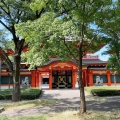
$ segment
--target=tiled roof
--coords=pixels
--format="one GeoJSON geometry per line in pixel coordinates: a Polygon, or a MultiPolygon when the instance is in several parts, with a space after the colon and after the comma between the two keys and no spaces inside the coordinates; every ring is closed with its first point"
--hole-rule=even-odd
{"type": "Polygon", "coordinates": [[[107,64],[107,61],[103,61],[99,59],[83,59],[82,64],[85,65],[98,64],[107,64]]]}
{"type": "MultiPolygon", "coordinates": [[[[83,59],[82,61],[82,65],[87,65],[100,64],[107,64],[107,61],[103,61],[99,59],[83,59]]],[[[54,62],[58,62],[62,60],[58,58],[54,58],[52,59],[48,62],[43,65],[44,66],[46,66],[54,62]]],[[[74,62],[72,63],[77,64],[75,62],[71,61],[69,62],[74,62]]]]}
{"type": "Polygon", "coordinates": [[[62,60],[58,58],[54,58],[44,64],[42,65],[45,66],[51,64],[51,63],[60,61],[62,60]]]}
{"type": "Polygon", "coordinates": [[[92,68],[92,67],[87,69],[92,70],[106,70],[106,68],[105,67],[99,68],[100,67],[92,68]]]}
{"type": "MultiPolygon", "coordinates": [[[[94,64],[98,65],[103,64],[107,64],[107,61],[103,61],[99,59],[83,59],[82,64],[83,65],[88,65],[86,66],[92,65],[96,65],[94,64]]],[[[62,60],[58,58],[54,58],[52,59],[41,66],[45,66],[49,65],[54,62],[60,62],[62,60]]],[[[3,68],[7,69],[8,68],[6,64],[2,63],[1,66],[1,68],[3,68]]],[[[74,64],[77,64],[73,61],[68,61],[71,62],[74,64]]]]}

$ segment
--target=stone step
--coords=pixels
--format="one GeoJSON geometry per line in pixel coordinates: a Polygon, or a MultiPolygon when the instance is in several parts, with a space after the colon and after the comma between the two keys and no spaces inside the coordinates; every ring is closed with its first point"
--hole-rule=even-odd
{"type": "Polygon", "coordinates": [[[0,113],[4,111],[6,110],[2,107],[0,107],[0,113]]]}

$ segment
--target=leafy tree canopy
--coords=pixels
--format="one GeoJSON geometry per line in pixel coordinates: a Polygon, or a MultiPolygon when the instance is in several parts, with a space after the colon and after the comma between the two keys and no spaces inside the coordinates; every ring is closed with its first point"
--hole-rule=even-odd
{"type": "MultiPolygon", "coordinates": [[[[110,4],[110,1],[105,2],[103,1],[99,2],[95,1],[67,1],[61,1],[63,0],[58,1],[54,0],[54,4],[49,5],[49,8],[55,8],[51,10],[53,11],[51,12],[47,12],[40,18],[34,21],[29,21],[26,23],[22,23],[16,26],[18,30],[18,34],[24,38],[27,40],[25,41],[29,43],[29,50],[28,52],[23,54],[24,58],[27,59],[27,62],[39,65],[44,63],[44,62],[48,61],[48,56],[52,57],[56,54],[58,58],[60,58],[64,60],[65,61],[78,58],[79,53],[77,48],[78,48],[80,43],[82,39],[81,38],[82,24],[85,23],[84,25],[85,29],[84,34],[84,42],[81,44],[84,46],[82,50],[83,52],[83,56],[86,51],[93,52],[94,52],[100,49],[100,45],[102,44],[106,44],[107,39],[103,36],[96,34],[95,30],[90,26],[95,24],[94,20],[96,19],[92,16],[96,16],[96,11],[97,11],[107,4],[110,4]],[[85,11],[83,11],[83,5],[85,5],[85,11]]],[[[39,7],[38,0],[30,5],[33,10],[41,10],[41,7],[39,7]]],[[[45,3],[42,3],[44,7],[45,7],[45,3]]]]}
{"type": "Polygon", "coordinates": [[[119,66],[120,68],[120,27],[117,26],[120,26],[120,15],[119,17],[120,9],[120,2],[116,0],[116,1],[113,2],[113,4],[103,11],[100,11],[97,17],[100,19],[97,19],[97,23],[99,27],[99,31],[104,37],[109,39],[108,44],[107,52],[106,50],[103,54],[110,54],[111,56],[109,61],[108,62],[107,68],[115,70],[120,71],[119,66]]]}
{"type": "MultiPolygon", "coordinates": [[[[22,23],[20,22],[25,22],[29,20],[34,20],[40,17],[41,17],[41,15],[45,13],[46,10],[45,9],[43,5],[41,10],[38,10],[34,11],[30,8],[30,4],[34,3],[33,2],[33,0],[1,0],[0,3],[0,24],[6,28],[6,30],[8,30],[12,37],[13,44],[12,49],[13,47],[14,53],[13,57],[14,62],[11,61],[4,50],[1,47],[0,50],[0,55],[4,60],[8,66],[10,71],[12,72],[13,78],[13,93],[12,100],[15,102],[20,100],[20,72],[21,54],[22,52],[25,47],[28,46],[24,38],[20,38],[22,37],[15,33],[17,32],[16,31],[15,24],[22,23]]],[[[46,4],[47,6],[47,3],[46,4]]]]}
{"type": "MultiPolygon", "coordinates": [[[[85,101],[84,88],[82,78],[82,57],[85,51],[90,49],[94,50],[99,47],[97,46],[104,43],[105,43],[107,38],[105,40],[105,36],[99,34],[95,34],[97,33],[91,29],[91,25],[96,25],[99,14],[99,12],[103,11],[104,9],[109,8],[112,1],[110,0],[100,0],[102,1],[94,0],[54,0],[50,2],[54,3],[47,6],[49,7],[51,12],[47,11],[40,19],[36,20],[33,22],[29,21],[26,23],[22,23],[18,26],[18,34],[19,34],[24,38],[28,40],[29,45],[29,49],[28,56],[30,55],[31,56],[26,58],[28,58],[28,60],[35,58],[34,63],[40,61],[41,59],[41,64],[45,61],[48,56],[53,54],[57,54],[57,56],[64,59],[65,60],[70,60],[73,58],[78,63],[79,71],[79,81],[80,97],[81,105],[80,109],[80,113],[82,113],[86,112],[86,106],[85,101]],[[38,57],[40,57],[41,58],[37,61],[38,57]]],[[[39,7],[38,0],[36,0],[31,4],[31,8],[35,11],[36,9],[41,11],[41,7],[39,7]]],[[[46,7],[45,3],[49,1],[45,1],[41,0],[42,4],[42,5],[46,7]]]]}

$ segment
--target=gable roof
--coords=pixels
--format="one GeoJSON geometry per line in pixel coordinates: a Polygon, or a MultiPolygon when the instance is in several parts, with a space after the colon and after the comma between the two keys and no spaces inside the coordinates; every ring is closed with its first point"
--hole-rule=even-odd
{"type": "MultiPolygon", "coordinates": [[[[103,61],[98,58],[97,59],[93,58],[94,59],[90,58],[92,59],[84,59],[83,57],[82,61],[82,65],[87,65],[87,66],[91,65],[95,65],[96,63],[96,65],[105,64],[106,66],[107,62],[108,61],[103,61]]],[[[61,59],[57,58],[54,58],[52,59],[41,66],[46,66],[51,64],[55,62],[62,62],[61,59]]],[[[71,62],[76,65],[78,65],[73,61],[69,61],[67,62],[71,62]]]]}

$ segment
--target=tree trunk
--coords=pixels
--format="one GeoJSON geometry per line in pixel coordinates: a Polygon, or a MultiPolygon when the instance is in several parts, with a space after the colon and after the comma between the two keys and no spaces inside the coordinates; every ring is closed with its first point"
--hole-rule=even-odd
{"type": "Polygon", "coordinates": [[[82,77],[82,46],[80,46],[79,49],[79,59],[78,63],[79,73],[79,83],[80,97],[80,114],[82,114],[86,112],[86,103],[85,98],[84,87],[82,77]]]}
{"type": "Polygon", "coordinates": [[[20,101],[21,97],[20,99],[20,63],[21,59],[20,55],[16,55],[18,56],[14,56],[14,65],[13,78],[13,90],[12,101],[15,102],[20,101]]]}

